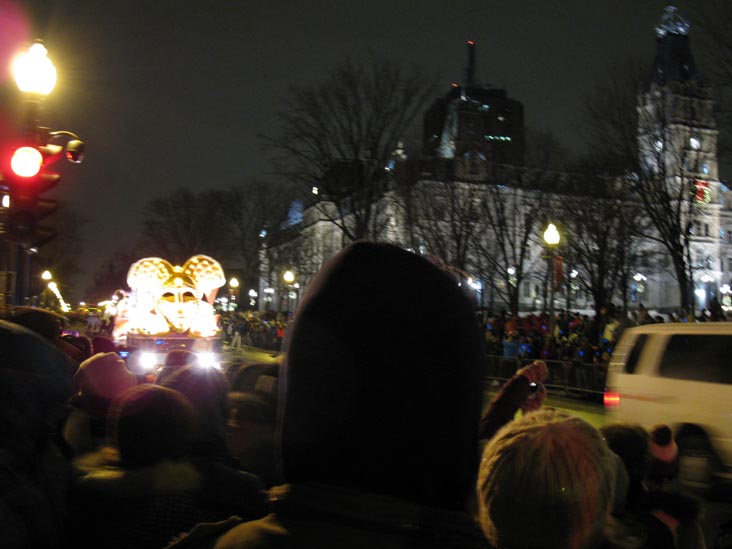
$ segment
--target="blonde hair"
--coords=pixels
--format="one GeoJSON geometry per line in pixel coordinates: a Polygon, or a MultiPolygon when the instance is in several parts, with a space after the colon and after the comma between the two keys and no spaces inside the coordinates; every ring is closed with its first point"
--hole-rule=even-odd
{"type": "Polygon", "coordinates": [[[548,548],[588,548],[600,538],[612,505],[615,480],[615,466],[609,450],[597,430],[580,418],[553,410],[541,410],[506,426],[484,447],[477,486],[480,524],[486,536],[495,547],[548,548]]]}

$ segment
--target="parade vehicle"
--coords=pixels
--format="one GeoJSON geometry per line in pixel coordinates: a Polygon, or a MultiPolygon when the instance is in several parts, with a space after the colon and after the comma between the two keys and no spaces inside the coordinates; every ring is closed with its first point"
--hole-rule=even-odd
{"type": "Polygon", "coordinates": [[[604,402],[613,420],[640,424],[649,429],[656,425],[666,424],[674,430],[679,448],[680,473],[689,484],[701,486],[715,482],[726,484],[726,492],[732,485],[732,364],[729,357],[732,350],[732,322],[704,322],[700,323],[667,323],[638,326],[624,330],[610,359],[604,402]]]}
{"type": "Polygon", "coordinates": [[[114,319],[113,339],[135,373],[153,372],[164,364],[167,354],[173,350],[191,351],[197,355],[198,363],[204,366],[218,366],[220,361],[221,339],[213,304],[217,291],[226,281],[221,265],[215,260],[205,255],[196,255],[187,260],[183,266],[176,266],[161,258],[150,257],[139,260],[129,268],[127,279],[131,292],[117,291],[110,305],[114,319]]]}

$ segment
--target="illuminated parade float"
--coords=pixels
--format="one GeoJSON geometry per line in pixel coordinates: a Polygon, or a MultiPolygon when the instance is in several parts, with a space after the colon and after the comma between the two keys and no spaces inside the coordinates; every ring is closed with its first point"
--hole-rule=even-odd
{"type": "Polygon", "coordinates": [[[118,290],[115,297],[115,326],[113,335],[117,344],[131,351],[140,350],[140,360],[145,367],[152,368],[163,363],[167,352],[173,350],[187,350],[197,354],[200,363],[210,365],[218,362],[217,356],[220,350],[220,332],[212,303],[219,288],[225,284],[225,276],[220,264],[216,260],[204,255],[196,255],[187,260],[183,266],[175,266],[163,259],[155,257],[145,258],[134,263],[128,271],[127,282],[131,290],[129,294],[118,290]]]}

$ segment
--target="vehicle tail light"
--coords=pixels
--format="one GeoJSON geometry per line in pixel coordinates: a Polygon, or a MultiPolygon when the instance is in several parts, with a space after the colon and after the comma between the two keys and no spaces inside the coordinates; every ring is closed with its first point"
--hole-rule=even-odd
{"type": "Polygon", "coordinates": [[[620,393],[606,390],[603,396],[603,402],[605,409],[613,409],[619,407],[621,398],[620,397],[620,393]]]}

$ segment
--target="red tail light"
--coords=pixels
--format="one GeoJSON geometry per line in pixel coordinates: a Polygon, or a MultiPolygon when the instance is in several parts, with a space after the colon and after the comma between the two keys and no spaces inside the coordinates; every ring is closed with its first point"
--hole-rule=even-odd
{"type": "Polygon", "coordinates": [[[603,397],[603,402],[605,409],[610,409],[617,408],[620,404],[620,393],[608,391],[605,391],[603,397]]]}

